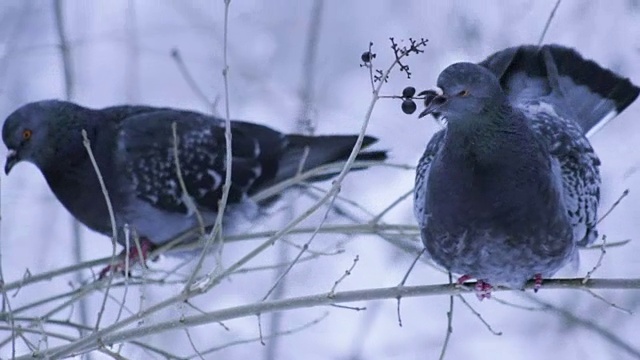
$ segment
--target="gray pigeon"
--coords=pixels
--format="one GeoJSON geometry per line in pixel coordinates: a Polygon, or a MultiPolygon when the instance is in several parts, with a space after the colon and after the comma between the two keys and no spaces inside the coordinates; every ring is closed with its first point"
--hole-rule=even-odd
{"type": "Polygon", "coordinates": [[[590,245],[597,237],[596,227],[600,190],[599,160],[586,137],[623,110],[635,100],[640,90],[629,81],[589,60],[584,59],[573,49],[555,45],[514,47],[495,53],[479,64],[462,62],[451,65],[440,74],[437,83],[443,94],[435,96],[429,89],[425,108],[420,117],[430,114],[446,119],[446,127],[432,137],[417,167],[414,208],[428,256],[452,273],[462,274],[459,283],[475,277],[478,298],[489,297],[492,286],[523,288],[526,282],[534,279],[536,292],[544,279],[551,276],[566,264],[578,260],[577,246],[590,245]]]}
{"type": "MultiPolygon", "coordinates": [[[[119,235],[118,241],[124,245],[124,225],[128,224],[140,237],[143,254],[139,255],[136,246],[129,252],[132,259],[145,258],[149,250],[199,225],[194,209],[198,209],[206,225],[211,226],[216,216],[225,176],[225,157],[224,120],[190,111],[142,106],[118,106],[95,110],[64,101],[48,100],[26,104],[11,114],[4,123],[2,135],[9,152],[5,168],[7,175],[18,161],[29,161],[40,169],[54,194],[72,215],[89,228],[111,237],[112,229],[106,204],[98,179],[83,143],[81,131],[86,130],[99,168],[103,176],[113,207],[119,235]],[[172,125],[177,124],[178,157],[187,195],[181,190],[174,158],[174,141],[172,125]]],[[[234,120],[231,124],[233,158],[230,190],[225,222],[230,223],[242,215],[254,222],[261,208],[272,203],[278,194],[256,203],[249,199],[252,195],[304,172],[347,158],[356,141],[357,135],[316,136],[286,135],[265,126],[234,120]]],[[[385,151],[369,151],[358,154],[358,160],[382,160],[387,157],[385,151]]],[[[324,180],[338,173],[320,172],[305,181],[324,180]]],[[[363,147],[376,143],[377,138],[366,136],[363,147]]]]}

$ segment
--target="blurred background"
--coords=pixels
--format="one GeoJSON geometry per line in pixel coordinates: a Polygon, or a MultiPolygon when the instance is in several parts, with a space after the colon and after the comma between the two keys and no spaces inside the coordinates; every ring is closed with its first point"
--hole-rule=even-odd
{"type": "MultiPolygon", "coordinates": [[[[527,43],[537,43],[556,0],[477,1],[309,0],[233,0],[230,5],[228,58],[231,117],[265,124],[284,131],[302,131],[300,119],[311,119],[317,134],[358,133],[372,97],[368,72],[359,66],[361,55],[373,41],[377,68],[386,68],[393,59],[388,39],[429,38],[424,54],[410,56],[411,80],[395,69],[382,93],[396,96],[408,84],[420,89],[432,87],[440,71],[453,61],[479,61],[501,48],[527,43]]],[[[93,108],[129,103],[182,108],[217,114],[224,114],[223,57],[224,4],[222,0],[154,0],[67,1],[3,0],[0,4],[0,119],[27,102],[51,98],[68,99],[93,108]],[[185,75],[185,68],[194,80],[195,89],[185,75]]],[[[518,292],[495,294],[499,298],[525,307],[519,308],[492,301],[478,302],[472,294],[466,298],[499,335],[494,335],[467,307],[456,301],[447,359],[615,359],[640,358],[640,319],[578,290],[543,290],[533,297],[518,292]]],[[[438,359],[447,326],[448,296],[402,299],[403,327],[398,326],[395,300],[352,303],[366,311],[330,307],[308,308],[262,317],[263,334],[289,331],[322,318],[317,324],[277,338],[225,347],[202,357],[230,359],[438,359]]],[[[11,178],[2,177],[0,244],[4,282],[112,254],[109,239],[74,225],[69,213],[58,203],[35,166],[23,164],[13,169],[11,178]],[[73,241],[81,236],[80,249],[73,241]]],[[[609,242],[632,239],[626,246],[609,249],[595,277],[638,278],[640,274],[639,210],[640,192],[640,100],[635,103],[591,139],[603,163],[602,214],[628,188],[631,192],[599,227],[609,242]]],[[[313,241],[312,249],[328,254],[295,266],[275,297],[291,297],[327,292],[358,255],[356,268],[339,286],[339,290],[378,288],[398,285],[415,256],[374,235],[322,235],[313,241]]],[[[544,40],[576,48],[580,53],[640,84],[640,1],[564,0],[559,6],[544,40]]],[[[367,133],[381,138],[378,147],[390,150],[391,163],[415,165],[431,135],[440,128],[433,120],[402,114],[399,100],[383,99],[376,104],[367,133]]],[[[148,336],[143,341],[181,357],[197,356],[198,352],[259,336],[255,316],[224,322],[227,328],[214,324],[148,336]]],[[[349,175],[340,193],[376,215],[413,187],[413,170],[378,167],[349,175]]],[[[213,310],[260,301],[282,269],[238,274],[194,302],[202,310],[213,310]]],[[[8,294],[12,309],[73,289],[92,274],[86,271],[32,285],[8,294]]],[[[133,313],[180,291],[180,284],[131,288],[126,305],[133,313]]],[[[96,291],[82,303],[55,314],[52,319],[94,323],[103,295],[96,291]]],[[[639,290],[598,291],[607,300],[633,312],[640,311],[639,290]]],[[[446,283],[448,277],[419,262],[408,280],[410,285],[446,283]]],[[[298,249],[280,244],[262,255],[250,266],[274,264],[296,255],[298,249]]],[[[385,215],[386,223],[414,225],[410,198],[385,215]]],[[[253,240],[226,245],[223,262],[228,265],[259,244],[253,240]]],[[[184,304],[143,321],[150,323],[198,313],[184,304]]],[[[599,250],[583,251],[578,276],[582,276],[598,262],[599,250]]],[[[125,344],[121,355],[134,359],[166,357],[125,344]]],[[[11,357],[10,331],[0,329],[0,358],[11,357]]],[[[255,225],[263,229],[278,229],[289,214],[278,210],[271,222],[255,225]]],[[[35,336],[30,338],[40,349],[65,343],[52,337],[35,336]]],[[[24,311],[23,316],[40,317],[55,306],[56,302],[24,311]]],[[[115,321],[117,304],[108,305],[103,326],[115,321]]],[[[327,223],[348,222],[342,215],[330,214],[327,223]]],[[[17,355],[30,352],[23,341],[16,342],[17,355]]],[[[169,267],[170,259],[163,258],[151,267],[169,267]]],[[[300,245],[308,240],[308,235],[290,239],[300,245]]],[[[92,359],[107,358],[105,354],[92,353],[92,359]]],[[[368,220],[361,210],[353,216],[368,220]]],[[[308,222],[318,224],[321,214],[308,222]]],[[[304,211],[305,201],[294,207],[304,211]]],[[[65,328],[56,330],[78,336],[65,328]]],[[[421,244],[408,238],[417,249],[421,244]]]]}

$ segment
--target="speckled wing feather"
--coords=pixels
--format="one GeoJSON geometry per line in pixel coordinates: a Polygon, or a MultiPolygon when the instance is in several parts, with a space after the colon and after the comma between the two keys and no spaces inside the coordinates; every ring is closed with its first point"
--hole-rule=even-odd
{"type": "MultiPolygon", "coordinates": [[[[119,156],[125,165],[128,177],[132,181],[136,196],[157,208],[170,212],[187,213],[189,210],[185,204],[185,199],[176,170],[174,143],[172,124],[176,122],[177,138],[177,151],[182,176],[188,195],[199,208],[213,212],[217,210],[225,175],[225,155],[224,122],[218,119],[191,112],[167,110],[148,113],[128,118],[121,124],[119,156]]],[[[281,133],[262,127],[259,131],[250,133],[242,130],[245,123],[233,123],[232,128],[233,143],[232,182],[229,198],[229,204],[238,203],[247,194],[249,187],[262,175],[264,155],[260,146],[261,141],[273,144],[271,151],[279,151],[283,140],[281,133]]]]}
{"type": "Polygon", "coordinates": [[[530,125],[548,147],[550,154],[558,160],[561,167],[564,201],[574,232],[574,241],[581,246],[585,246],[594,242],[597,237],[597,232],[595,228],[597,220],[597,213],[600,197],[600,187],[601,181],[599,171],[600,161],[580,127],[575,121],[559,116],[555,111],[552,105],[537,101],[520,105],[521,109],[530,121],[530,125]]]}
{"type": "Polygon", "coordinates": [[[437,132],[431,139],[418,163],[416,171],[414,197],[414,214],[421,228],[424,228],[426,225],[428,214],[426,207],[427,199],[426,200],[428,177],[431,163],[441,147],[444,140],[446,129],[437,132]]]}

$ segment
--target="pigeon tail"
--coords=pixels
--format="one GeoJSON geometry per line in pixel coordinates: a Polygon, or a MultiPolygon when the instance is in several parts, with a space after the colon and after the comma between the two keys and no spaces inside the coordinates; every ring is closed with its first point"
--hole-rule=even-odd
{"type": "MultiPolygon", "coordinates": [[[[319,167],[328,164],[347,160],[359,136],[351,135],[307,136],[290,134],[287,138],[288,143],[280,160],[278,166],[278,172],[273,182],[274,183],[286,180],[295,176],[300,172],[305,172],[319,167]]],[[[357,155],[356,160],[365,161],[384,161],[387,157],[387,151],[362,151],[357,155]]],[[[331,178],[339,173],[339,169],[334,171],[324,172],[316,176],[311,177],[306,181],[322,181],[331,178]]],[[[365,136],[362,145],[362,149],[367,147],[378,141],[377,137],[365,136]]]]}
{"type": "Polygon", "coordinates": [[[621,77],[590,60],[585,59],[573,49],[556,45],[545,45],[541,47],[529,45],[509,48],[492,55],[479,64],[495,73],[503,88],[513,103],[521,103],[529,99],[541,98],[553,104],[561,115],[568,115],[578,122],[586,136],[591,136],[634,101],[640,93],[640,88],[632,83],[628,78],[621,77]]]}

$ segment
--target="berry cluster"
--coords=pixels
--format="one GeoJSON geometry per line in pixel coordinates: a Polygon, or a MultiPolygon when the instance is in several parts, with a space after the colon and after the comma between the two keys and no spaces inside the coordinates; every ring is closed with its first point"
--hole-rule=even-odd
{"type": "Polygon", "coordinates": [[[418,97],[414,97],[416,90],[414,87],[409,86],[405,88],[404,87],[401,98],[403,99],[402,103],[401,108],[404,113],[409,115],[413,114],[416,110],[416,105],[414,101],[416,99],[423,99],[425,106],[428,106],[430,103],[438,94],[435,90],[425,90],[419,93],[418,97]]]}
{"type": "Polygon", "coordinates": [[[416,110],[417,106],[413,100],[413,96],[415,95],[416,91],[415,87],[409,86],[405,88],[404,88],[402,92],[402,99],[403,99],[401,107],[403,112],[408,115],[413,114],[416,110]]]}

